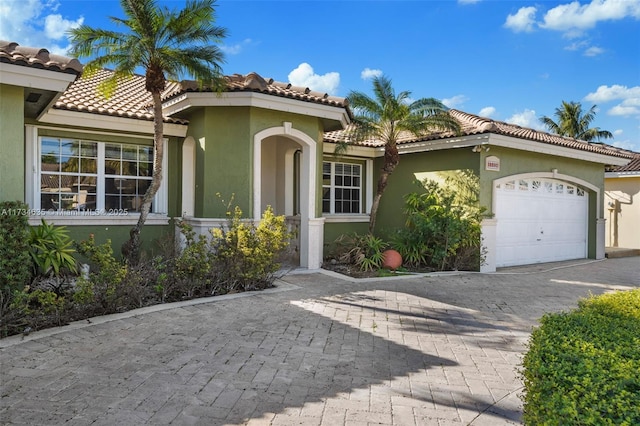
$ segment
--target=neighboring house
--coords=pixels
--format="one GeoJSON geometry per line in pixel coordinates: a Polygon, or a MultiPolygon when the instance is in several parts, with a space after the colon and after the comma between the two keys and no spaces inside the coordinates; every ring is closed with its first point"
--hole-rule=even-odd
{"type": "MultiPolygon", "coordinates": [[[[224,93],[208,92],[193,82],[169,83],[163,96],[165,139],[164,178],[141,236],[148,247],[155,238],[174,232],[173,219],[182,218],[200,233],[225,222],[226,204],[232,197],[248,218],[258,219],[269,204],[298,229],[300,266],[312,269],[321,267],[324,244],[343,232],[366,231],[372,197],[384,150],[374,140],[351,146],[344,156],[335,157],[333,148],[352,118],[345,99],[265,79],[253,73],[228,76],[224,93]]],[[[89,78],[80,78],[81,66],[76,60],[49,54],[46,50],[21,47],[15,43],[0,41],[0,200],[22,200],[31,207],[30,224],[39,224],[40,218],[69,227],[72,238],[83,239],[93,233],[100,242],[110,237],[116,252],[137,220],[140,198],[151,180],[153,127],[150,96],[145,90],[142,75],[122,82],[109,100],[98,94],[97,86],[112,74],[106,69],[89,78]]],[[[382,231],[403,225],[403,195],[416,189],[411,182],[428,172],[471,169],[480,177],[480,202],[495,216],[483,222],[483,244],[487,253],[483,272],[503,266],[568,259],[605,257],[604,165],[623,166],[631,160],[629,152],[600,144],[588,144],[452,110],[451,114],[463,124],[463,135],[437,134],[418,139],[409,138],[400,142],[401,163],[391,177],[379,210],[378,229],[382,231]]]]}
{"type": "Polygon", "coordinates": [[[640,153],[635,153],[633,160],[627,165],[614,168],[605,173],[605,201],[608,214],[608,220],[606,238],[606,246],[611,247],[633,249],[640,249],[640,153]]]}
{"type": "MultiPolygon", "coordinates": [[[[589,143],[533,130],[451,109],[449,113],[462,124],[462,134],[458,136],[450,134],[432,134],[422,138],[408,136],[399,142],[400,164],[389,179],[388,187],[382,198],[377,221],[377,231],[382,232],[403,226],[404,194],[420,190],[414,184],[415,180],[433,172],[472,170],[479,178],[480,203],[492,217],[482,222],[483,245],[486,259],[480,270],[488,272],[500,267],[583,258],[605,258],[604,176],[605,164],[623,165],[629,162],[632,153],[606,145],[589,143]]],[[[366,176],[382,167],[383,148],[378,141],[366,141],[348,150],[345,157],[335,160],[337,165],[348,162],[358,164],[366,176]]],[[[325,134],[325,154],[331,153],[336,142],[343,140],[346,132],[338,131],[325,134]]],[[[344,225],[336,223],[334,231],[331,216],[327,217],[327,240],[344,231],[344,225]]],[[[368,211],[373,183],[369,181],[364,212],[368,211]]]]}

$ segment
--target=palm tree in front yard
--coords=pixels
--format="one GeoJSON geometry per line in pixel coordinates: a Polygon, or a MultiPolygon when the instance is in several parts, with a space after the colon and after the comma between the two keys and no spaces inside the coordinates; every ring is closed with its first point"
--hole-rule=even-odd
{"type": "Polygon", "coordinates": [[[72,46],[70,54],[76,57],[93,57],[85,66],[84,73],[90,76],[109,64],[114,67],[113,76],[100,87],[104,95],[108,96],[114,92],[119,80],[130,77],[141,67],[145,73],[145,88],[152,95],[154,120],[154,153],[152,182],[143,197],[138,222],[130,231],[130,240],[123,245],[123,253],[129,262],[137,263],[140,252],[140,233],[149,213],[152,201],[160,186],[162,179],[163,141],[164,135],[161,95],[165,88],[167,78],[177,80],[186,75],[192,76],[204,84],[216,86],[221,80],[221,65],[224,61],[224,55],[217,45],[226,35],[226,30],[215,25],[215,0],[188,0],[183,10],[174,11],[158,5],[156,0],[119,0],[126,18],[110,17],[111,21],[124,28],[124,32],[98,29],[83,25],[70,31],[72,46]]]}
{"type": "Polygon", "coordinates": [[[593,105],[587,112],[583,113],[581,103],[577,102],[570,102],[562,101],[562,105],[556,109],[554,115],[558,121],[554,121],[551,117],[542,116],[539,121],[551,132],[561,136],[569,137],[588,142],[597,141],[604,139],[613,138],[612,133],[597,127],[590,128],[589,126],[594,119],[596,114],[596,105],[593,105]]]}
{"type": "Polygon", "coordinates": [[[415,101],[410,100],[411,91],[403,91],[396,95],[390,79],[384,76],[380,76],[373,79],[373,98],[361,92],[355,91],[350,92],[347,98],[354,112],[354,117],[351,135],[351,143],[367,139],[372,139],[384,143],[384,163],[379,177],[370,215],[369,232],[373,233],[375,226],[380,200],[387,186],[389,178],[399,163],[399,154],[397,144],[401,135],[407,133],[413,136],[420,137],[432,131],[454,131],[457,135],[460,131],[460,124],[447,113],[447,109],[439,100],[432,98],[422,98],[415,101]]]}

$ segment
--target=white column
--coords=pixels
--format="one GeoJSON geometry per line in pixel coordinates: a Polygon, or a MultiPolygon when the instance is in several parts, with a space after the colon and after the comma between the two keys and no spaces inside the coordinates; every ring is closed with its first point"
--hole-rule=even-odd
{"type": "Polygon", "coordinates": [[[325,218],[313,218],[307,219],[303,218],[301,228],[305,228],[304,221],[308,221],[306,228],[308,232],[301,234],[300,266],[309,269],[318,269],[321,267],[323,258],[323,247],[324,225],[325,218]]]}
{"type": "Polygon", "coordinates": [[[481,223],[481,255],[485,255],[484,261],[480,267],[480,272],[496,272],[496,231],[497,219],[483,219],[481,223]]]}
{"type": "Polygon", "coordinates": [[[602,218],[598,218],[596,221],[596,259],[605,259],[605,249],[606,227],[606,219],[602,218]]]}

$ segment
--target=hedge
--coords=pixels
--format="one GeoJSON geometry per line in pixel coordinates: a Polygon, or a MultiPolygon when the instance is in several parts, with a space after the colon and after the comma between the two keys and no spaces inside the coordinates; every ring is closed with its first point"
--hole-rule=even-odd
{"type": "Polygon", "coordinates": [[[541,319],[541,326],[533,331],[523,363],[522,375],[525,387],[523,421],[527,425],[640,425],[640,289],[630,291],[606,294],[581,300],[578,308],[570,312],[547,314],[541,319]]]}

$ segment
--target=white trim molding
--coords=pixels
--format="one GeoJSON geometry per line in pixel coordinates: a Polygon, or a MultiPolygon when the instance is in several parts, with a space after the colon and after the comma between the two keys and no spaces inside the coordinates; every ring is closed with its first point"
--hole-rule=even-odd
{"type": "MultiPolygon", "coordinates": [[[[44,123],[76,127],[80,126],[92,129],[111,130],[135,133],[142,133],[151,135],[153,137],[154,132],[152,120],[148,120],[137,118],[127,118],[86,112],[70,111],[51,108],[40,117],[40,121],[44,123]]],[[[168,136],[185,137],[188,129],[187,125],[168,123],[163,123],[163,133],[165,137],[168,136]]]]}

